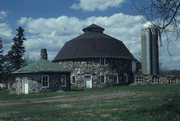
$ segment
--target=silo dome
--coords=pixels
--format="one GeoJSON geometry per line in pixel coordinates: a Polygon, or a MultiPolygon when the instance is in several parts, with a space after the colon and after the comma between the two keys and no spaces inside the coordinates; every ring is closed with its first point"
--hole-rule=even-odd
{"type": "Polygon", "coordinates": [[[134,57],[123,43],[123,42],[112,37],[108,35],[103,33],[103,32],[105,29],[101,27],[94,24],[91,25],[83,29],[84,33],[81,35],[65,43],[65,44],[55,57],[53,61],[56,62],[60,61],[77,59],[92,58],[106,58],[129,59],[134,60],[134,57]]]}

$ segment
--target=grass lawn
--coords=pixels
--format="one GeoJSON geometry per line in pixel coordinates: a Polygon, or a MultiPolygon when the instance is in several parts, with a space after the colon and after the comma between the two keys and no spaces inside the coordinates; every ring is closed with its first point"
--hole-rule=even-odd
{"type": "Polygon", "coordinates": [[[88,89],[79,91],[59,92],[49,92],[33,94],[23,95],[15,95],[9,94],[5,91],[0,91],[0,102],[30,102],[35,100],[60,99],[70,98],[77,97],[82,98],[80,97],[96,95],[97,97],[104,94],[111,93],[124,92],[133,93],[133,95],[131,96],[118,97],[110,99],[87,100],[83,101],[74,102],[52,103],[46,104],[48,103],[32,104],[15,105],[0,107],[0,121],[180,121],[180,84],[175,84],[173,85],[152,85],[126,86],[112,87],[96,89],[88,89]]]}

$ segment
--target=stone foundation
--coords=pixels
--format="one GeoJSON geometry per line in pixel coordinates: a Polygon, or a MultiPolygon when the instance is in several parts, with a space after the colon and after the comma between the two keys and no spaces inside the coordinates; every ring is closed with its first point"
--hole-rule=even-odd
{"type": "Polygon", "coordinates": [[[175,76],[171,75],[165,77],[165,76],[150,75],[136,74],[134,76],[134,84],[171,84],[178,83],[178,80],[175,76]]]}

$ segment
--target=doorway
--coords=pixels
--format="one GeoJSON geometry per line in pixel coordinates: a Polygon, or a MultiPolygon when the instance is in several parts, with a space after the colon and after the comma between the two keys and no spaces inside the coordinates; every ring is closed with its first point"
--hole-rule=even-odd
{"type": "Polygon", "coordinates": [[[28,77],[22,77],[22,93],[24,94],[28,94],[29,93],[28,86],[28,77]]]}
{"type": "Polygon", "coordinates": [[[85,78],[85,87],[88,88],[92,88],[92,76],[90,75],[86,75],[85,78]]]}

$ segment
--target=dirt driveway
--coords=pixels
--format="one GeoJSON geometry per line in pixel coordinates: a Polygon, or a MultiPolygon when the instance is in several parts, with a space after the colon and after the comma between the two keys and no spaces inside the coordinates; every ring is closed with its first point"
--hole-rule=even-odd
{"type": "Polygon", "coordinates": [[[85,96],[80,96],[76,97],[66,98],[50,99],[46,100],[30,101],[26,102],[27,101],[21,102],[11,102],[13,103],[7,102],[0,102],[0,107],[9,106],[16,105],[31,104],[43,104],[58,103],[73,102],[83,101],[87,101],[104,100],[115,99],[120,98],[133,96],[142,95],[141,93],[132,92],[126,91],[122,91],[120,92],[116,92],[104,94],[85,96]]]}

